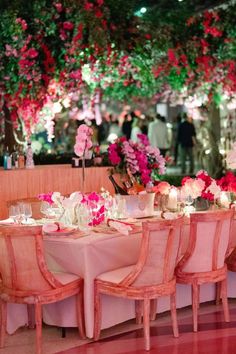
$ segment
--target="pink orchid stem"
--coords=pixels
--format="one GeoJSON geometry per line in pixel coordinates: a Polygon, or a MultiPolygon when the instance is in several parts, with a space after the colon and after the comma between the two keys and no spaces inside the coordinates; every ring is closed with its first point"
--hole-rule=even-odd
{"type": "Polygon", "coordinates": [[[83,154],[82,163],[82,193],[85,193],[85,189],[84,191],[85,187],[85,154],[83,154]]]}
{"type": "Polygon", "coordinates": [[[86,148],[87,142],[86,140],[85,145],[82,161],[82,193],[85,193],[85,158],[86,148]]]}

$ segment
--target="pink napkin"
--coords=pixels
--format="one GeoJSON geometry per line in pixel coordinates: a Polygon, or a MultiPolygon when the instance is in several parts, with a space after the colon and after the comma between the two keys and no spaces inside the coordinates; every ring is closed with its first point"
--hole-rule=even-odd
{"type": "Polygon", "coordinates": [[[55,232],[60,230],[60,224],[58,223],[46,223],[48,224],[44,224],[42,228],[43,232],[49,233],[51,232],[55,232]]]}
{"type": "Polygon", "coordinates": [[[108,219],[107,223],[109,226],[114,228],[122,234],[127,235],[129,235],[129,232],[133,230],[132,226],[133,225],[125,222],[123,222],[118,220],[108,219]]]}

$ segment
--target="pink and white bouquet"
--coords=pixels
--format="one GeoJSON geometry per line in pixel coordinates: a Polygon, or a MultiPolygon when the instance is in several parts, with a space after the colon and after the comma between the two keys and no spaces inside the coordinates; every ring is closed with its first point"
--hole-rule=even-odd
{"type": "Polygon", "coordinates": [[[189,195],[194,199],[201,197],[210,201],[212,201],[220,197],[221,188],[220,185],[218,185],[216,180],[209,176],[207,172],[202,170],[196,174],[196,178],[184,177],[182,181],[182,186],[181,190],[183,194],[183,195],[187,196],[189,195]]]}
{"type": "Polygon", "coordinates": [[[136,180],[140,184],[144,186],[151,182],[154,182],[158,177],[160,175],[165,173],[165,159],[160,153],[159,149],[151,146],[147,137],[142,134],[138,134],[139,142],[135,142],[131,140],[128,140],[124,137],[118,138],[114,143],[109,145],[108,150],[108,156],[109,160],[113,166],[114,172],[124,175],[131,174],[136,180]]]}

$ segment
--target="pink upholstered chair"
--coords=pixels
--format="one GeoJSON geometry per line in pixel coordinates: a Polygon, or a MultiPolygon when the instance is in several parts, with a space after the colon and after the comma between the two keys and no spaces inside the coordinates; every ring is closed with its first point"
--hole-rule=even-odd
{"type": "Polygon", "coordinates": [[[199,297],[200,285],[204,283],[221,283],[221,293],[223,305],[225,321],[229,323],[229,315],[227,295],[227,267],[225,263],[225,257],[229,244],[233,214],[233,210],[220,210],[210,212],[210,211],[203,213],[195,213],[190,215],[190,236],[188,249],[176,268],[176,273],[177,283],[191,284],[192,288],[193,329],[196,333],[198,326],[198,317],[199,297]]]}
{"type": "Polygon", "coordinates": [[[74,274],[50,272],[47,268],[44,257],[42,233],[41,226],[10,226],[6,227],[0,227],[0,272],[2,280],[0,284],[0,308],[1,312],[0,331],[0,347],[4,347],[4,339],[6,330],[7,314],[7,302],[28,304],[29,310],[34,304],[35,310],[36,332],[36,350],[37,354],[42,354],[42,348],[41,342],[42,332],[42,305],[59,301],[76,294],[76,308],[78,322],[78,326],[81,337],[85,337],[84,331],[83,308],[83,280],[74,274]]]}
{"type": "Polygon", "coordinates": [[[143,223],[142,241],[138,260],[135,265],[124,267],[101,274],[95,280],[95,312],[94,339],[98,340],[100,335],[101,321],[101,305],[100,296],[103,294],[136,300],[136,315],[140,318],[141,309],[140,300],[143,304],[143,318],[145,345],[146,350],[150,350],[150,300],[163,296],[170,295],[171,299],[171,312],[174,336],[178,337],[178,329],[176,313],[176,303],[175,299],[176,291],[176,282],[174,273],[180,241],[180,230],[184,219],[180,218],[176,220],[168,220],[147,222],[143,223]]]}

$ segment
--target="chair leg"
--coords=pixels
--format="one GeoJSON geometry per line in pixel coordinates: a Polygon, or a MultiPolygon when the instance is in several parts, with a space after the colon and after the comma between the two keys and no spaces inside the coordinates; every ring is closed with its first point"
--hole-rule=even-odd
{"type": "Polygon", "coordinates": [[[230,322],[229,309],[228,305],[227,288],[227,279],[223,279],[225,280],[221,281],[221,294],[223,307],[225,322],[230,322]]]}
{"type": "Polygon", "coordinates": [[[198,285],[198,310],[200,307],[200,285],[198,285]]]}
{"type": "Polygon", "coordinates": [[[35,306],[35,313],[36,331],[36,354],[42,354],[42,307],[40,303],[36,303],[35,306]]]}
{"type": "Polygon", "coordinates": [[[152,299],[150,303],[150,320],[153,321],[156,319],[157,307],[157,302],[158,300],[156,299],[152,299]]]}
{"type": "Polygon", "coordinates": [[[217,282],[215,286],[216,286],[216,305],[219,305],[220,304],[221,296],[221,282],[217,282]]]}
{"type": "Polygon", "coordinates": [[[173,334],[175,338],[179,337],[178,325],[177,320],[176,303],[176,293],[174,293],[170,295],[170,300],[171,314],[172,320],[173,334]]]}
{"type": "Polygon", "coordinates": [[[61,337],[64,338],[66,337],[66,328],[65,327],[61,327],[61,337]]]}
{"type": "Polygon", "coordinates": [[[150,350],[150,299],[144,299],[144,313],[143,318],[144,334],[145,346],[145,350],[148,351],[150,350]]]}
{"type": "Polygon", "coordinates": [[[4,301],[0,299],[0,348],[3,348],[4,346],[4,342],[6,330],[7,322],[7,303],[4,301]]]}
{"type": "Polygon", "coordinates": [[[77,320],[79,331],[79,333],[82,339],[84,339],[86,338],[84,326],[84,310],[83,297],[83,293],[81,292],[77,294],[76,299],[76,304],[77,316],[77,320]]]}
{"type": "Polygon", "coordinates": [[[136,324],[141,324],[142,322],[142,316],[143,312],[142,301],[140,300],[135,300],[135,308],[136,320],[136,324]]]}
{"type": "Polygon", "coordinates": [[[193,331],[196,332],[197,332],[198,328],[198,307],[199,293],[199,289],[197,284],[195,283],[193,284],[192,285],[192,302],[193,320],[193,331]]]}
{"type": "Polygon", "coordinates": [[[27,304],[28,321],[28,327],[31,329],[35,328],[35,324],[34,311],[34,305],[32,304],[27,304]]]}
{"type": "Polygon", "coordinates": [[[94,305],[94,340],[96,341],[98,340],[100,336],[101,326],[101,310],[102,312],[101,305],[101,300],[100,296],[101,296],[98,290],[97,289],[96,284],[95,282],[95,287],[94,292],[95,290],[94,300],[95,298],[94,305]]]}

